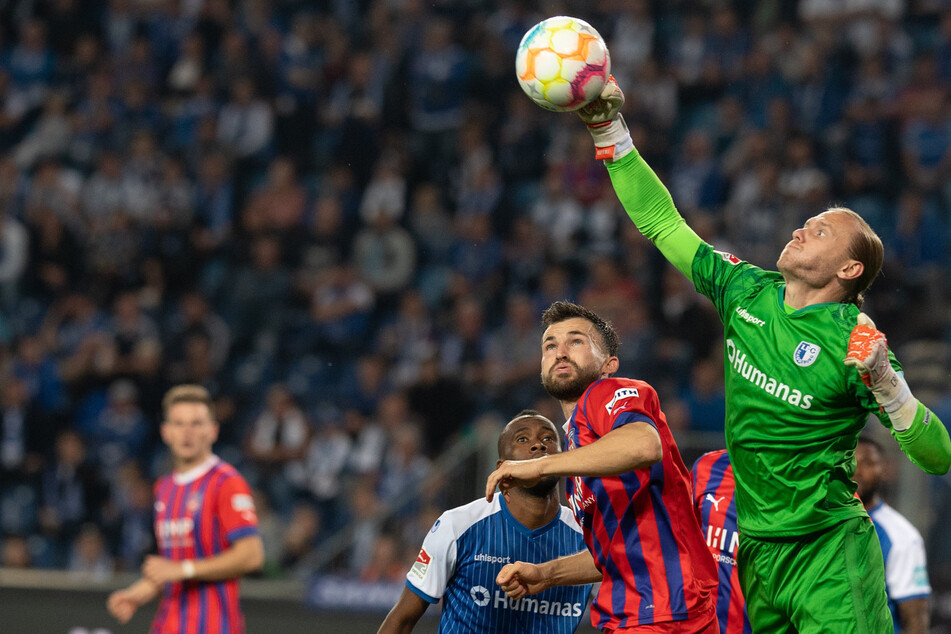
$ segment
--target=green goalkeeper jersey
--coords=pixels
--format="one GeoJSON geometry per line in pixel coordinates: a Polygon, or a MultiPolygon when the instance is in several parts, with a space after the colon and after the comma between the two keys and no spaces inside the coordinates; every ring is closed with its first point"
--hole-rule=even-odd
{"type": "MultiPolygon", "coordinates": [[[[817,531],[847,519],[866,515],[861,502],[854,494],[854,448],[870,412],[878,415],[887,427],[891,424],[855,371],[843,364],[851,331],[860,311],[853,304],[831,303],[813,305],[790,313],[783,301],[785,284],[780,273],[765,271],[701,242],[692,262],[692,276],[697,290],[712,299],[725,328],[726,441],[735,476],[739,528],[741,533],[759,537],[788,537],[817,531]]],[[[893,367],[902,370],[893,355],[889,352],[893,367]]]]}

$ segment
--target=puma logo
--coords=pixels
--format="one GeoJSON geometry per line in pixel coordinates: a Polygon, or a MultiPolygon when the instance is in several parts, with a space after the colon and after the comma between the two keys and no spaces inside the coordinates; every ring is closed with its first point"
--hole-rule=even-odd
{"type": "Polygon", "coordinates": [[[719,512],[719,506],[718,508],[719,503],[725,499],[725,495],[719,498],[714,498],[712,494],[707,494],[706,499],[710,501],[714,506],[716,511],[719,512]]]}

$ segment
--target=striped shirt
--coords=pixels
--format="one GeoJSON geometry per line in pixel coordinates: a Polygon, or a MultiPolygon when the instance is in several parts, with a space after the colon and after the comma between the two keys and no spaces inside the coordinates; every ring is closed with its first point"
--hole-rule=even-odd
{"type": "Polygon", "coordinates": [[[717,611],[721,634],[749,634],[753,631],[746,612],[745,602],[740,585],[736,565],[736,554],[739,541],[735,500],[735,486],[731,464],[726,449],[705,453],[695,463],[692,470],[695,507],[708,548],[718,566],[719,580],[717,611]]]}
{"type": "Polygon", "coordinates": [[[713,606],[717,580],[717,572],[704,543],[692,505],[689,475],[660,407],[656,392],[645,382],[630,379],[608,378],[593,383],[582,396],[566,427],[568,450],[588,445],[625,424],[644,422],[654,427],[660,436],[663,452],[662,461],[648,467],[611,477],[574,477],[567,480],[569,502],[583,531],[586,544],[604,578],[592,608],[592,624],[599,629],[614,629],[684,620],[700,615],[713,606]]]}
{"type": "Polygon", "coordinates": [[[406,587],[429,603],[444,602],[438,633],[480,633],[487,632],[568,634],[574,632],[584,613],[591,585],[553,587],[540,593],[512,601],[494,581],[503,565],[517,561],[540,563],[579,552],[585,548],[582,537],[569,509],[562,507],[558,516],[544,526],[530,530],[511,515],[501,494],[497,494],[491,503],[481,499],[443,513],[426,536],[417,559],[408,573],[406,587]]]}
{"type": "MultiPolygon", "coordinates": [[[[160,477],[155,486],[155,530],[159,551],[162,556],[175,561],[200,559],[220,554],[240,538],[258,534],[256,513],[248,485],[242,476],[230,465],[213,455],[203,463],[186,473],[175,473],[160,477]]],[[[244,632],[244,620],[239,607],[239,578],[218,581],[202,581],[194,580],[167,584],[150,633],[203,634],[239,634],[244,632]]]]}

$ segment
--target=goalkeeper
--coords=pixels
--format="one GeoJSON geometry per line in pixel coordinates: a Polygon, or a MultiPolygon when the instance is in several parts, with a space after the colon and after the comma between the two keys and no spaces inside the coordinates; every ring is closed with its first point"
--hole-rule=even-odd
{"type": "Polygon", "coordinates": [[[912,462],[930,474],[944,474],[951,465],[951,440],[942,422],[910,393],[899,364],[870,319],[860,311],[862,295],[880,271],[884,253],[880,239],[860,216],[847,208],[829,208],[797,228],[778,258],[777,272],[763,270],[704,243],[678,213],[668,191],[636,151],[619,110],[625,98],[612,79],[599,99],[579,111],[594,139],[597,158],[604,159],[618,197],[636,226],[715,306],[724,325],[726,385],[726,441],[735,476],[740,543],[737,567],[754,631],[815,633],[892,632],[892,620],[887,607],[883,562],[876,535],[851,480],[855,467],[854,450],[869,413],[876,414],[912,462]]]}

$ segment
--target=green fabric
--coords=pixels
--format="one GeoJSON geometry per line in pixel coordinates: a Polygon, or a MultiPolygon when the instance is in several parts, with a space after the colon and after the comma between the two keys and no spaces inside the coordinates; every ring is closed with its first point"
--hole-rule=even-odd
{"type": "Polygon", "coordinates": [[[702,241],[679,214],[667,189],[636,150],[616,161],[606,163],[611,180],[618,197],[628,215],[640,231],[657,246],[662,253],[672,264],[692,281],[691,263],[695,254],[702,241]]]}
{"type": "Polygon", "coordinates": [[[746,601],[747,612],[754,632],[767,632],[771,634],[885,634],[893,632],[893,621],[887,606],[884,565],[880,545],[872,522],[866,518],[853,518],[825,531],[787,541],[760,540],[744,535],[739,544],[737,568],[746,601]]]}
{"type": "Polygon", "coordinates": [[[951,467],[951,439],[945,426],[939,418],[925,406],[919,402],[915,420],[910,428],[899,433],[892,429],[892,434],[898,442],[902,450],[910,460],[925,472],[936,475],[942,475],[947,473],[951,467]]]}
{"type": "MultiPolygon", "coordinates": [[[[855,517],[866,516],[860,501],[854,497],[854,450],[869,413],[875,413],[886,426],[888,421],[855,370],[843,364],[851,331],[860,311],[852,304],[833,303],[817,304],[787,314],[783,299],[785,286],[780,273],[763,270],[704,244],[698,249],[693,266],[696,289],[711,299],[725,327],[726,440],[736,481],[736,504],[741,534],[763,537],[787,537],[811,533],[855,517]]],[[[901,367],[889,352],[894,367],[900,371],[901,367]]]]}

